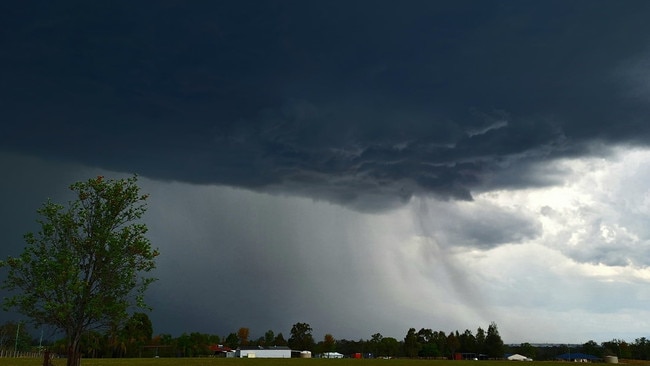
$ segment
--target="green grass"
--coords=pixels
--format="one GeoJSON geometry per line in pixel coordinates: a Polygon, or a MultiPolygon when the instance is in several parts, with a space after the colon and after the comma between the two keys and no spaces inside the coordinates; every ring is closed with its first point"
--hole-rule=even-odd
{"type": "MultiPolygon", "coordinates": [[[[296,366],[422,366],[428,365],[433,366],[523,366],[542,363],[546,366],[567,366],[567,362],[530,362],[522,363],[514,361],[463,361],[429,360],[395,359],[388,360],[380,359],[260,359],[235,359],[213,358],[139,358],[135,359],[82,359],[81,366],[204,366],[281,366],[285,365],[296,366]]],[[[42,366],[42,359],[26,358],[0,358],[0,366],[42,366]]],[[[53,359],[54,366],[65,366],[65,359],[53,359]]]]}

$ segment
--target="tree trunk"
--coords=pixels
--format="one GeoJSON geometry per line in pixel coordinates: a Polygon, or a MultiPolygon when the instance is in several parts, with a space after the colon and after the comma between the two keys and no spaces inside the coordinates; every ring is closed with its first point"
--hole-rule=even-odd
{"type": "Polygon", "coordinates": [[[80,366],[80,354],[79,350],[80,344],[80,335],[75,335],[70,338],[68,346],[67,359],[66,366],[80,366]]]}

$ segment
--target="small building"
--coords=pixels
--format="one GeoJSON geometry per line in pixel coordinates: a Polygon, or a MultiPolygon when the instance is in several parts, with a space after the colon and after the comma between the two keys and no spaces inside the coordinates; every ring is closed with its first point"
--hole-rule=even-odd
{"type": "Polygon", "coordinates": [[[484,354],[472,353],[455,353],[454,356],[454,360],[487,360],[488,356],[484,354]]]}
{"type": "Polygon", "coordinates": [[[601,360],[599,357],[593,355],[582,353],[567,353],[556,356],[556,359],[565,361],[574,362],[597,362],[601,360]]]}
{"type": "Polygon", "coordinates": [[[532,361],[532,359],[522,355],[518,354],[512,354],[506,356],[506,359],[512,361],[532,361]]]}
{"type": "Polygon", "coordinates": [[[233,354],[233,350],[229,347],[219,344],[215,345],[211,345],[209,348],[215,357],[227,357],[232,354],[233,354]]]}
{"type": "Polygon", "coordinates": [[[291,358],[291,349],[287,347],[276,346],[268,348],[260,347],[239,347],[235,352],[235,357],[240,358],[291,358]]]}
{"type": "Polygon", "coordinates": [[[343,358],[344,355],[340,353],[336,352],[324,352],[326,353],[322,353],[320,357],[323,358],[343,358]]]}

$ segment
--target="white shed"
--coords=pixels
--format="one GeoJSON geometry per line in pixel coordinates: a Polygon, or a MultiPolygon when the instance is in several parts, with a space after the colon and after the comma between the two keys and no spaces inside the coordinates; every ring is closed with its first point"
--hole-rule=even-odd
{"type": "Polygon", "coordinates": [[[507,357],[508,360],[517,361],[532,361],[532,359],[522,355],[518,354],[514,354],[507,357]]]}
{"type": "Polygon", "coordinates": [[[336,352],[326,352],[321,355],[321,358],[343,358],[344,355],[340,353],[336,352]]]}
{"type": "Polygon", "coordinates": [[[274,347],[270,348],[256,347],[241,347],[236,350],[236,357],[241,358],[291,358],[291,349],[287,347],[274,347]]]}

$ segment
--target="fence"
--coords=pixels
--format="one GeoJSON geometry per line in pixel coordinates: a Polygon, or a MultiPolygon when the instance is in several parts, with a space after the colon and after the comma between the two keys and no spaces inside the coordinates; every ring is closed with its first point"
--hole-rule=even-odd
{"type": "Polygon", "coordinates": [[[24,351],[20,351],[8,350],[0,349],[0,358],[40,358],[44,357],[42,352],[24,351]]]}

